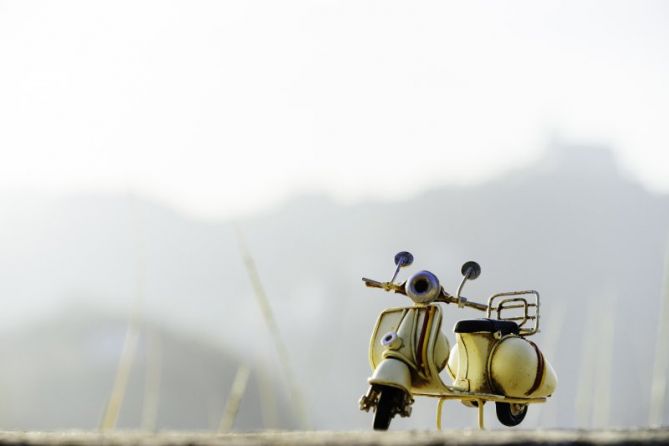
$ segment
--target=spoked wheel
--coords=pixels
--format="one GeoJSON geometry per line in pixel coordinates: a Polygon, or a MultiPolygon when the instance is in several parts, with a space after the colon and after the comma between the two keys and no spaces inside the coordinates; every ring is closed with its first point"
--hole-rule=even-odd
{"type": "Polygon", "coordinates": [[[522,404],[506,403],[496,402],[496,413],[498,419],[503,425],[512,427],[516,426],[522,422],[526,415],[528,407],[528,404],[522,404]]]}
{"type": "Polygon", "coordinates": [[[376,408],[373,423],[374,430],[380,430],[384,431],[388,429],[393,416],[397,413],[398,409],[403,403],[405,396],[403,390],[393,387],[383,386],[380,390],[380,396],[376,408]]]}

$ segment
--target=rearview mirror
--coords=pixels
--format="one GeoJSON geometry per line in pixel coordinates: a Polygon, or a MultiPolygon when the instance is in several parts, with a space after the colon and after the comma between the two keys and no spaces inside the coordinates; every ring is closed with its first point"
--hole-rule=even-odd
{"type": "Polygon", "coordinates": [[[412,264],[414,259],[412,254],[406,251],[403,251],[396,254],[394,258],[395,266],[396,264],[396,269],[390,283],[393,283],[397,277],[399,272],[401,268],[408,266],[412,264]]]}
{"type": "Polygon", "coordinates": [[[473,261],[469,261],[464,263],[461,269],[461,273],[469,280],[473,280],[479,277],[481,271],[481,267],[477,262],[473,261]]]}
{"type": "Polygon", "coordinates": [[[412,264],[414,259],[412,254],[406,251],[402,251],[402,252],[397,253],[394,258],[394,264],[400,268],[404,267],[409,266],[412,264]]]}

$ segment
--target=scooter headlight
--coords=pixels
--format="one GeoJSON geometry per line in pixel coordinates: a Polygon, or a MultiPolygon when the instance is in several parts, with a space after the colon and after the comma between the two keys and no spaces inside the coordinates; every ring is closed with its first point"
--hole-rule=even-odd
{"type": "Polygon", "coordinates": [[[406,294],[416,303],[425,304],[429,303],[438,297],[441,292],[441,287],[438,278],[432,273],[428,271],[420,271],[409,278],[406,283],[405,288],[406,294]]]}

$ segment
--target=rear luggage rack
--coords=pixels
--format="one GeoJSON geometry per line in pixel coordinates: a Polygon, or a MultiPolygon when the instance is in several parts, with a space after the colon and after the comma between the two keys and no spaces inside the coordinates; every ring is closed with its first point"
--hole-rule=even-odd
{"type": "Polygon", "coordinates": [[[487,317],[499,320],[516,322],[520,328],[520,336],[527,336],[535,334],[539,331],[540,307],[540,297],[538,292],[534,290],[528,290],[526,291],[517,291],[500,293],[492,295],[488,300],[487,317]],[[528,303],[528,296],[530,300],[528,303]]]}

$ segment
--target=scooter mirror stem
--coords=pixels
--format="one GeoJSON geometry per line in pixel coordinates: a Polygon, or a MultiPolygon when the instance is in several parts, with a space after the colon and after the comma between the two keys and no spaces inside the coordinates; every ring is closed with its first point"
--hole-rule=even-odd
{"type": "Polygon", "coordinates": [[[394,273],[389,283],[394,283],[394,282],[397,277],[400,270],[402,266],[401,264],[398,264],[394,273]]]}
{"type": "Polygon", "coordinates": [[[396,263],[396,269],[390,281],[391,285],[394,282],[401,268],[409,266],[412,264],[414,259],[412,254],[407,251],[401,251],[395,255],[394,260],[395,265],[396,263]]]}
{"type": "Polygon", "coordinates": [[[466,299],[461,297],[461,292],[464,286],[468,279],[469,278],[465,275],[458,288],[456,294],[455,299],[456,297],[456,302],[459,308],[464,308],[464,307],[466,303],[466,299]]]}

